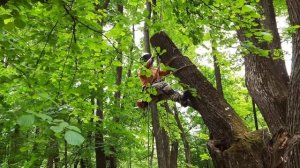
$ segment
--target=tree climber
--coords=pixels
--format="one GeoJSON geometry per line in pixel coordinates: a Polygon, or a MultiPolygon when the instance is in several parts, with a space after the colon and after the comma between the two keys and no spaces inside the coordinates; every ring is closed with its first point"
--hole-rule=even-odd
{"type": "MultiPolygon", "coordinates": [[[[141,68],[138,75],[142,84],[142,90],[145,91],[149,88],[152,87],[156,89],[157,93],[156,95],[151,94],[151,99],[157,98],[157,100],[172,99],[170,100],[178,102],[185,107],[187,106],[190,101],[188,98],[192,95],[189,91],[185,91],[182,96],[179,92],[173,90],[168,84],[164,82],[162,77],[163,77],[171,73],[171,71],[161,71],[159,67],[157,68],[153,67],[154,58],[153,57],[150,53],[146,53],[141,56],[141,60],[146,63],[144,67],[152,72],[148,75],[147,72],[141,68]]],[[[137,107],[144,109],[148,106],[148,102],[141,100],[137,101],[137,107]]]]}

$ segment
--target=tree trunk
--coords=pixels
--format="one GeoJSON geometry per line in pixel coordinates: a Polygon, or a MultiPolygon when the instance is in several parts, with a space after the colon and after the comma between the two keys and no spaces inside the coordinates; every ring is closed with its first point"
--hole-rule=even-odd
{"type": "MultiPolygon", "coordinates": [[[[144,51],[148,53],[151,53],[150,44],[150,42],[149,37],[150,37],[148,25],[146,21],[144,23],[144,51]]],[[[148,12],[148,14],[146,18],[147,19],[150,21],[151,17],[151,2],[148,0],[146,2],[146,9],[148,12]]]]}
{"type": "Polygon", "coordinates": [[[226,101],[196,67],[189,59],[188,57],[183,56],[175,45],[171,40],[163,31],[152,36],[150,40],[153,47],[160,47],[161,51],[165,50],[160,56],[162,63],[175,69],[177,69],[172,73],[181,80],[180,82],[193,88],[197,91],[197,97],[191,97],[191,106],[200,113],[212,136],[212,138],[209,142],[208,147],[216,167],[228,168],[233,167],[257,168],[264,167],[264,160],[266,156],[265,144],[262,142],[268,137],[265,130],[258,131],[250,134],[242,121],[226,101]]]}
{"type": "MultiPolygon", "coordinates": [[[[169,140],[169,138],[166,131],[160,126],[159,119],[158,111],[156,102],[155,100],[150,103],[150,108],[152,115],[152,121],[153,131],[155,139],[157,152],[158,163],[158,167],[161,168],[169,168],[170,160],[169,140]]],[[[149,30],[147,22],[145,22],[144,25],[144,51],[148,53],[151,53],[150,44],[150,37],[149,30]]],[[[146,9],[148,12],[148,14],[146,18],[150,21],[151,17],[151,11],[152,13],[151,6],[151,2],[148,0],[146,2],[146,9]]],[[[154,0],[153,4],[157,3],[154,0]]],[[[153,22],[155,21],[154,19],[153,22]]]]}
{"type": "MultiPolygon", "coordinates": [[[[287,102],[287,86],[283,80],[278,75],[272,60],[254,53],[249,53],[244,57],[245,61],[245,71],[246,85],[252,98],[259,108],[272,134],[278,133],[278,131],[286,126],[285,121],[287,102]]],[[[250,41],[257,47],[261,49],[268,49],[267,44],[265,43],[259,43],[255,37],[250,38],[246,38],[244,34],[244,30],[239,30],[238,33],[239,40],[242,42],[250,41]]]]}
{"type": "MultiPolygon", "coordinates": [[[[293,168],[300,167],[300,135],[299,137],[300,129],[300,99],[300,30],[299,27],[293,35],[292,40],[293,45],[292,58],[292,69],[290,85],[288,99],[288,109],[287,120],[289,131],[292,136],[292,138],[289,143],[289,145],[285,153],[284,160],[287,162],[286,167],[289,168],[293,168]]],[[[290,20],[292,26],[300,25],[300,0],[286,0],[287,3],[290,20]]]]}
{"type": "Polygon", "coordinates": [[[161,127],[161,131],[162,129],[161,134],[163,135],[161,135],[163,138],[163,142],[164,148],[163,148],[165,159],[166,164],[168,168],[170,167],[170,148],[169,137],[166,130],[165,129],[161,127]]]}
{"type": "Polygon", "coordinates": [[[216,87],[219,93],[223,96],[224,96],[223,91],[222,83],[221,74],[219,62],[217,58],[216,53],[217,51],[215,46],[214,48],[214,44],[215,42],[213,39],[211,43],[212,47],[213,62],[214,64],[214,70],[216,85],[216,87]]]}
{"type": "MultiPolygon", "coordinates": [[[[117,159],[116,155],[117,151],[115,146],[110,146],[110,153],[111,153],[109,157],[109,167],[112,168],[116,168],[117,166],[117,159]]],[[[121,85],[122,79],[123,68],[122,65],[116,67],[116,85],[119,86],[121,85]]],[[[115,93],[115,107],[121,111],[121,92],[119,88],[115,93]]],[[[119,4],[117,6],[118,9],[117,9],[120,14],[123,14],[123,9],[124,11],[123,5],[119,4]]],[[[122,53],[119,53],[117,56],[117,60],[122,63],[123,62],[123,58],[122,53]]],[[[113,121],[116,123],[119,123],[119,117],[116,113],[113,117],[113,121]]],[[[114,135],[112,136],[116,136],[118,135],[114,135]]]]}
{"type": "MultiPolygon", "coordinates": [[[[106,159],[104,147],[104,136],[102,132],[103,132],[103,127],[102,123],[104,118],[103,112],[101,108],[103,107],[102,103],[101,94],[100,95],[96,100],[97,104],[96,115],[99,119],[99,121],[97,121],[96,125],[98,129],[97,130],[95,133],[95,145],[96,163],[96,168],[106,168],[106,159]]],[[[101,92],[103,92],[102,90],[101,92]]]]}
{"type": "Polygon", "coordinates": [[[262,7],[263,13],[265,17],[265,18],[262,22],[265,29],[270,30],[272,34],[273,38],[272,42],[269,45],[270,51],[271,51],[270,56],[271,60],[272,58],[275,66],[275,69],[278,75],[285,84],[287,87],[289,79],[286,68],[283,54],[281,46],[281,42],[276,22],[276,17],[273,4],[273,0],[261,0],[260,3],[262,7]]]}
{"type": "Polygon", "coordinates": [[[168,167],[173,168],[177,168],[177,164],[178,152],[178,147],[179,145],[177,140],[173,142],[171,146],[170,161],[170,166],[168,167]]]}
{"type": "Polygon", "coordinates": [[[156,145],[157,154],[158,162],[158,167],[161,168],[168,168],[168,166],[166,160],[167,160],[165,155],[164,146],[164,138],[162,132],[163,131],[161,127],[160,128],[159,117],[156,101],[152,101],[149,103],[150,111],[151,109],[152,119],[152,123],[153,129],[156,145]]]}
{"type": "Polygon", "coordinates": [[[223,90],[222,86],[221,73],[219,65],[219,63],[216,56],[214,55],[213,54],[214,67],[214,71],[216,83],[216,86],[219,93],[223,96],[223,90]]]}
{"type": "Polygon", "coordinates": [[[53,134],[51,137],[50,143],[47,150],[48,151],[47,168],[54,168],[52,167],[58,168],[59,166],[59,159],[60,161],[59,154],[59,145],[56,140],[56,139],[53,134]]]}
{"type": "Polygon", "coordinates": [[[182,125],[179,117],[179,113],[175,105],[174,108],[174,113],[176,114],[174,114],[177,125],[180,131],[180,135],[183,143],[184,149],[185,159],[186,167],[189,168],[191,167],[191,154],[189,142],[188,142],[186,134],[184,129],[182,125]]]}

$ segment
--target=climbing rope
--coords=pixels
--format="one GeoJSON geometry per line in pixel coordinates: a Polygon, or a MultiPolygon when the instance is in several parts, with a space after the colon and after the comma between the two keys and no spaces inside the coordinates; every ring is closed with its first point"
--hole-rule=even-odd
{"type": "Polygon", "coordinates": [[[147,148],[148,158],[148,168],[150,168],[150,111],[152,111],[148,108],[151,108],[149,106],[146,108],[147,112],[146,110],[147,114],[147,118],[148,122],[147,120],[148,132],[148,141],[147,139],[148,143],[148,147],[147,145],[148,150],[147,148]]]}

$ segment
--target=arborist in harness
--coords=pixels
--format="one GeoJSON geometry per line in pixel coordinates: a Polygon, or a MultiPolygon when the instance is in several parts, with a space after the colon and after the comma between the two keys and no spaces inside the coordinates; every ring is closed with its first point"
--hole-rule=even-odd
{"type": "MultiPolygon", "coordinates": [[[[182,95],[178,92],[172,89],[168,84],[163,81],[163,77],[171,73],[171,71],[161,71],[159,65],[157,68],[153,67],[154,58],[150,53],[146,53],[141,56],[141,60],[146,63],[145,68],[150,70],[152,73],[148,75],[143,72],[142,73],[142,68],[139,72],[139,77],[142,84],[142,90],[145,91],[149,88],[152,87],[156,88],[157,94],[155,95],[151,95],[151,98],[157,98],[157,100],[171,99],[173,101],[179,102],[182,106],[186,107],[189,103],[190,102],[189,97],[192,94],[188,91],[185,91],[182,95]]],[[[141,100],[137,101],[137,107],[144,109],[148,106],[148,102],[141,100]]]]}

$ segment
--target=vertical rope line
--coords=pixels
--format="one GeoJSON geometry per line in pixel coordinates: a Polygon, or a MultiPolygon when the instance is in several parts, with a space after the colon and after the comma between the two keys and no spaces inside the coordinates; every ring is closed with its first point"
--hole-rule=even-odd
{"type": "Polygon", "coordinates": [[[148,122],[147,120],[148,132],[148,145],[147,147],[148,149],[147,148],[148,152],[147,150],[148,155],[148,159],[147,157],[148,161],[148,168],[150,168],[150,111],[149,106],[145,109],[147,109],[147,114],[148,122]]]}

